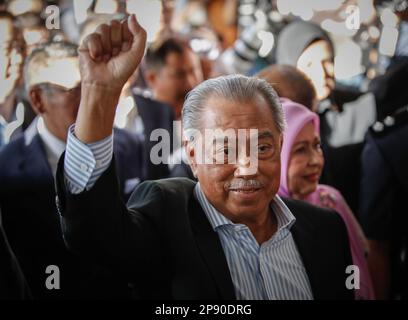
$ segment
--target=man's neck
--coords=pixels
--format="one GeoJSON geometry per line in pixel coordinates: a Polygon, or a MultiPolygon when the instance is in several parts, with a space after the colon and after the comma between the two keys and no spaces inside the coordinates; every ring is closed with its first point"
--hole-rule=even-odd
{"type": "Polygon", "coordinates": [[[267,241],[276,233],[277,229],[277,220],[275,215],[269,207],[267,213],[255,218],[255,219],[237,221],[233,223],[240,223],[246,225],[250,230],[259,245],[267,241]]]}

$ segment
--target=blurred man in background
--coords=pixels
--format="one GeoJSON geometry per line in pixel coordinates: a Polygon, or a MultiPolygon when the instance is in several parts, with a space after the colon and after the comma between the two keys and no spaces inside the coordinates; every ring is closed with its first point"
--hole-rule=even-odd
{"type": "MultiPolygon", "coordinates": [[[[0,154],[0,205],[3,215],[3,224],[11,245],[19,260],[35,299],[46,299],[127,297],[127,286],[105,268],[92,264],[69,253],[65,247],[59,222],[59,218],[55,205],[54,177],[59,156],[64,152],[69,126],[75,122],[79,107],[81,87],[78,61],[77,46],[64,42],[57,42],[47,44],[34,50],[27,59],[24,71],[25,86],[32,105],[38,117],[22,136],[6,146],[0,154]],[[47,275],[46,268],[51,265],[57,266],[60,271],[60,290],[49,290],[45,285],[47,275]]],[[[121,130],[115,130],[115,149],[117,153],[116,162],[120,175],[122,195],[124,200],[137,184],[144,179],[142,145],[138,139],[121,130]]],[[[94,168],[84,168],[88,171],[97,170],[101,164],[97,160],[94,168]]],[[[95,155],[105,154],[107,150],[95,150],[95,155]]]]}
{"type": "Polygon", "coordinates": [[[192,51],[187,42],[174,36],[172,36],[150,46],[147,51],[146,55],[144,59],[145,65],[145,78],[149,87],[151,88],[154,99],[170,105],[174,112],[176,119],[180,119],[182,106],[186,95],[189,91],[201,82],[203,78],[199,57],[192,51]]]}

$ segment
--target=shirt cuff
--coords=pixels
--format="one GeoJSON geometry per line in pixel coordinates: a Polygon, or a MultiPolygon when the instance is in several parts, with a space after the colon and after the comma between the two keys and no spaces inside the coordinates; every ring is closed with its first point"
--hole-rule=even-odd
{"type": "Polygon", "coordinates": [[[67,189],[73,194],[78,194],[86,190],[91,189],[98,179],[105,171],[109,166],[111,162],[113,154],[113,134],[99,141],[90,144],[86,144],[77,139],[74,134],[75,124],[73,124],[69,129],[64,164],[64,173],[67,189]]]}

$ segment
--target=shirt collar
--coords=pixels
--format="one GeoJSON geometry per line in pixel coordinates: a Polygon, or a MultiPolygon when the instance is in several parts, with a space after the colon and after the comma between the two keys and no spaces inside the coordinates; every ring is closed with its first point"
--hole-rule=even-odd
{"type": "MultiPolygon", "coordinates": [[[[204,211],[214,231],[218,228],[225,225],[236,225],[217,210],[208,200],[204,194],[202,190],[199,181],[194,188],[194,194],[204,211]]],[[[278,231],[282,229],[290,229],[294,223],[295,223],[296,219],[291,212],[278,195],[276,195],[272,200],[270,205],[272,210],[275,214],[277,219],[278,227],[278,231]]]]}

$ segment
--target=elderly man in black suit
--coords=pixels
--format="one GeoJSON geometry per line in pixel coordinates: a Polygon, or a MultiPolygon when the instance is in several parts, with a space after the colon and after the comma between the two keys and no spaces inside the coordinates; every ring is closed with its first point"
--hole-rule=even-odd
{"type": "Polygon", "coordinates": [[[134,285],[136,297],[170,299],[352,299],[354,292],[348,280],[347,268],[351,263],[345,226],[336,213],[293,200],[282,200],[276,195],[280,181],[280,151],[285,124],[277,94],[265,81],[241,76],[229,76],[206,81],[192,90],[184,104],[182,116],[186,150],[193,173],[198,177],[198,183],[181,178],[144,182],[137,187],[126,206],[120,199],[112,154],[89,161],[83,155],[91,155],[91,147],[112,149],[112,130],[115,108],[123,85],[138,66],[144,52],[146,33],[132,14],[128,20],[101,26],[84,40],[79,50],[82,76],[82,90],[81,103],[77,121],[70,131],[65,155],[61,157],[57,173],[57,204],[62,220],[64,238],[70,249],[101,263],[114,267],[134,285]],[[95,174],[88,174],[83,168],[99,160],[102,164],[95,174]],[[201,133],[212,128],[214,135],[208,141],[201,133]],[[223,134],[217,135],[220,131],[229,132],[228,141],[223,134]]]}

